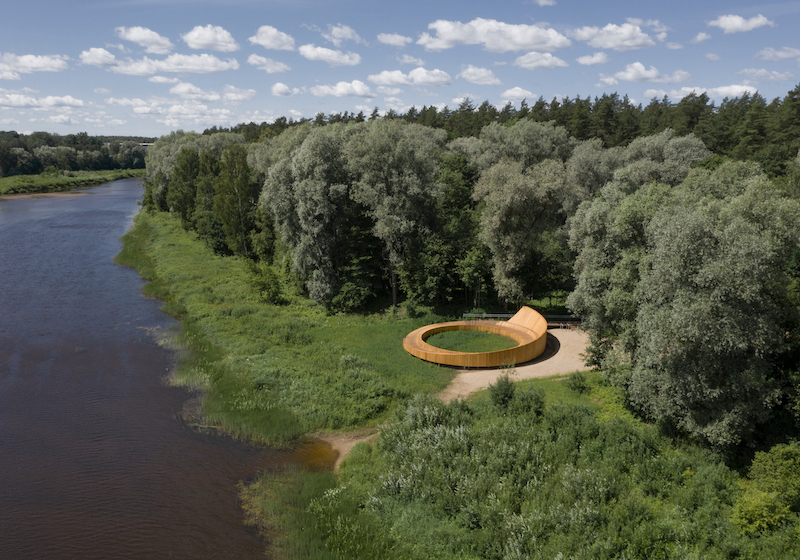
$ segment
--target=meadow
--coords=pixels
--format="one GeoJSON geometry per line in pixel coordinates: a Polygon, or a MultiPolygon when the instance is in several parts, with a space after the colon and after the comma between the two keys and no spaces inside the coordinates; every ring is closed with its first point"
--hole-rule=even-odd
{"type": "Polygon", "coordinates": [[[124,169],[122,170],[87,171],[73,171],[46,173],[35,175],[17,175],[0,178],[0,195],[23,194],[69,191],[73,189],[99,185],[122,179],[136,177],[145,177],[146,169],[124,169]]]}

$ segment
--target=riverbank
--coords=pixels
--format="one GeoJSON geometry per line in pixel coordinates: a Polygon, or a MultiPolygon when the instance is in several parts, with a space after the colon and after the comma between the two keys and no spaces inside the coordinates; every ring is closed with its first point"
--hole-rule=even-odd
{"type": "Polygon", "coordinates": [[[0,178],[0,199],[4,199],[10,196],[30,195],[47,193],[51,194],[80,188],[100,185],[118,180],[128,178],[143,177],[147,174],[145,169],[127,169],[117,170],[62,172],[57,174],[47,173],[36,175],[18,175],[0,178]]]}

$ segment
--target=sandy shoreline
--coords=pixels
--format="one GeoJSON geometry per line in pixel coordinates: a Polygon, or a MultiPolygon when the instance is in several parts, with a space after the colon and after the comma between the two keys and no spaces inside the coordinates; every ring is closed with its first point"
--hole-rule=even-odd
{"type": "MultiPolygon", "coordinates": [[[[585,361],[581,355],[585,352],[588,341],[588,334],[579,330],[554,329],[548,331],[547,347],[544,354],[535,360],[516,367],[512,376],[513,380],[518,381],[526,379],[564,375],[577,370],[586,370],[585,361]]],[[[451,382],[438,396],[445,403],[457,398],[465,398],[475,392],[485,389],[505,372],[500,369],[475,369],[471,370],[461,370],[451,382]]],[[[344,458],[357,443],[373,440],[378,432],[362,430],[343,434],[322,434],[318,437],[329,444],[338,454],[334,467],[335,472],[344,458]]]]}

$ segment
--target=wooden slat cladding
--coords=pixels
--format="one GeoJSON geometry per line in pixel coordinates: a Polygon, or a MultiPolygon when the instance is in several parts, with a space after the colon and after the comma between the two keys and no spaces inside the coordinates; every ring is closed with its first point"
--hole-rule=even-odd
{"type": "Polygon", "coordinates": [[[483,368],[519,364],[535,359],[544,352],[546,344],[547,322],[544,317],[534,310],[526,306],[522,308],[508,321],[487,321],[483,320],[446,322],[426,326],[412,332],[404,338],[403,343],[405,350],[412,355],[423,360],[443,365],[471,368],[483,368]],[[427,343],[426,339],[434,334],[457,330],[470,330],[487,332],[504,336],[516,341],[518,345],[512,348],[488,352],[459,352],[437,348],[427,343]]]}

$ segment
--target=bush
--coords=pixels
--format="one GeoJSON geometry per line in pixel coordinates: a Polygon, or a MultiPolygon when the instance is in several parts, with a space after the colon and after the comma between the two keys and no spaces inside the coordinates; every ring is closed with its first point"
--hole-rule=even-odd
{"type": "Polygon", "coordinates": [[[584,374],[579,371],[575,371],[569,375],[566,381],[568,388],[580,394],[584,393],[588,391],[588,386],[586,378],[584,374]]]}
{"type": "Polygon", "coordinates": [[[508,408],[509,405],[514,397],[515,387],[513,383],[509,378],[508,374],[505,374],[497,379],[496,383],[490,385],[488,389],[490,398],[493,404],[499,408],[504,409],[508,408]]]}

